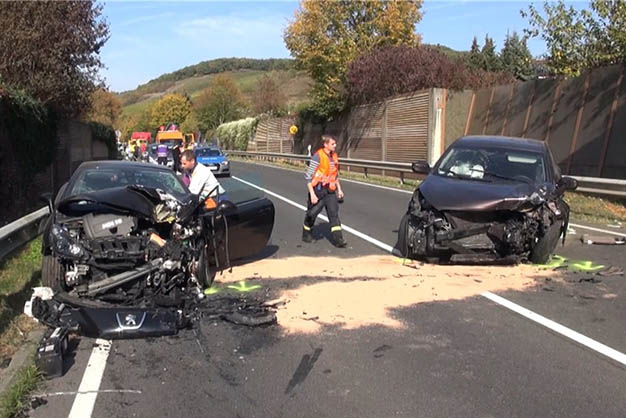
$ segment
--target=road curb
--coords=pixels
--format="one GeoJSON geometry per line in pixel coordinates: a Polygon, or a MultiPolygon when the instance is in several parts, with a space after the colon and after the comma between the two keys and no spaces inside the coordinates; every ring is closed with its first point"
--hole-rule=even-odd
{"type": "Polygon", "coordinates": [[[39,342],[43,336],[45,331],[45,327],[41,327],[41,329],[36,329],[28,333],[27,339],[12,357],[9,365],[6,369],[0,370],[0,398],[4,395],[7,389],[11,387],[14,383],[15,377],[18,371],[26,365],[30,363],[34,363],[34,355],[39,342]]]}

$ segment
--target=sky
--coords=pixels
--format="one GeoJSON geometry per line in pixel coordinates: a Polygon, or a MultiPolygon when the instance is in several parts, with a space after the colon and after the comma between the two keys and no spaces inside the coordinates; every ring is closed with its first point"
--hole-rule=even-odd
{"type": "MultiPolygon", "coordinates": [[[[110,89],[117,92],[130,90],[159,76],[207,60],[226,57],[269,58],[290,58],[282,38],[283,31],[292,19],[299,5],[297,1],[229,1],[193,1],[189,2],[139,1],[109,1],[104,4],[103,15],[110,24],[110,38],[103,48],[100,55],[105,67],[101,73],[110,89]]],[[[457,50],[469,50],[473,37],[477,37],[481,46],[487,34],[495,40],[497,50],[501,49],[506,33],[516,31],[521,35],[528,22],[520,15],[520,9],[527,9],[530,2],[513,1],[425,0],[422,7],[423,18],[416,27],[424,43],[444,45],[457,50]]],[[[531,39],[528,44],[532,54],[537,57],[546,51],[541,39],[531,39]]],[[[543,2],[535,2],[538,7],[543,2]]]]}

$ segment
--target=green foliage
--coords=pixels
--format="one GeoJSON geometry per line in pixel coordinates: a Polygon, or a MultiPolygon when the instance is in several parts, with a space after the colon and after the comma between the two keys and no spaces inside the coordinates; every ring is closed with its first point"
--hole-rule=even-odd
{"type": "Polygon", "coordinates": [[[102,142],[106,145],[109,152],[109,158],[113,159],[117,157],[117,149],[115,131],[111,126],[102,124],[102,123],[91,121],[89,124],[93,140],[96,140],[102,142]]]}
{"type": "Polygon", "coordinates": [[[46,168],[54,159],[57,143],[57,115],[46,106],[23,91],[6,89],[4,95],[0,97],[0,126],[4,126],[7,131],[7,137],[12,138],[11,147],[14,154],[14,158],[21,162],[24,183],[27,185],[34,175],[46,168]]]}
{"type": "Polygon", "coordinates": [[[6,85],[23,90],[33,97],[63,113],[71,116],[80,114],[89,104],[90,94],[99,82],[98,71],[103,65],[98,54],[109,36],[108,23],[101,18],[102,6],[93,1],[84,1],[66,1],[0,2],[0,27],[2,31],[0,38],[0,72],[6,85]]]}
{"type": "Polygon", "coordinates": [[[21,368],[17,373],[14,381],[9,389],[4,393],[0,399],[0,418],[11,418],[20,416],[27,407],[28,401],[28,396],[37,386],[41,379],[41,375],[34,364],[30,364],[21,368]]]}
{"type": "Polygon", "coordinates": [[[241,93],[230,76],[223,74],[219,74],[212,79],[209,87],[204,90],[197,99],[194,104],[194,110],[199,129],[205,134],[215,129],[222,124],[231,121],[236,120],[245,115],[247,106],[241,93]]]}
{"type": "Polygon", "coordinates": [[[387,45],[403,45],[414,46],[419,44],[420,38],[415,32],[415,26],[421,19],[421,0],[395,1],[350,1],[346,0],[327,2],[308,0],[302,0],[294,19],[285,30],[284,40],[299,68],[306,70],[316,83],[311,92],[312,105],[316,113],[327,118],[344,108],[346,104],[345,91],[346,75],[348,64],[360,55],[376,47],[387,45]]]}
{"type": "Polygon", "coordinates": [[[234,150],[247,150],[248,142],[254,135],[258,121],[257,118],[250,117],[243,119],[221,124],[215,131],[215,135],[218,139],[221,147],[225,149],[234,150]]]}
{"type": "Polygon", "coordinates": [[[566,6],[565,1],[561,0],[556,3],[546,1],[543,6],[543,13],[532,5],[526,10],[521,11],[522,16],[528,18],[530,27],[525,30],[526,35],[533,37],[539,36],[545,41],[548,50],[546,57],[545,64],[551,72],[558,75],[577,76],[587,69],[624,62],[626,58],[626,2],[622,0],[592,0],[590,4],[590,11],[585,9],[578,11],[572,6],[566,6]]]}
{"type": "Polygon", "coordinates": [[[165,125],[170,122],[183,123],[191,112],[192,106],[190,98],[176,93],[174,94],[169,94],[160,99],[151,109],[151,125],[153,130],[162,125],[165,125]]]}
{"type": "Polygon", "coordinates": [[[486,35],[485,40],[481,53],[483,60],[483,66],[481,69],[491,72],[496,72],[500,71],[502,66],[500,58],[496,52],[496,48],[493,39],[486,35]]]}
{"type": "Polygon", "coordinates": [[[501,51],[500,56],[503,70],[511,74],[518,79],[523,80],[527,80],[531,78],[533,74],[533,69],[532,56],[526,44],[525,39],[521,40],[516,32],[513,32],[513,34],[506,37],[503,48],[501,51]]]}

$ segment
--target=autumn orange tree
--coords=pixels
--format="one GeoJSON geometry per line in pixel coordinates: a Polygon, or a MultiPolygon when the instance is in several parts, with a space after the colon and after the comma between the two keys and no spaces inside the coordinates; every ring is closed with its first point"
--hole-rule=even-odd
{"type": "Polygon", "coordinates": [[[115,94],[103,89],[97,89],[91,95],[90,106],[84,117],[85,121],[92,121],[111,126],[115,126],[121,113],[122,106],[121,101],[115,94]]]}
{"type": "Polygon", "coordinates": [[[356,1],[351,0],[329,1],[302,0],[299,8],[284,33],[284,40],[299,68],[306,70],[315,82],[311,93],[314,109],[319,116],[327,117],[343,109],[346,103],[346,74],[349,63],[362,54],[374,48],[389,45],[418,46],[421,38],[415,31],[415,27],[422,17],[421,8],[422,0],[356,1]]]}
{"type": "Polygon", "coordinates": [[[190,98],[183,95],[176,93],[166,95],[153,105],[151,112],[151,124],[153,129],[171,122],[175,122],[179,124],[183,123],[192,111],[192,104],[190,98]]]}

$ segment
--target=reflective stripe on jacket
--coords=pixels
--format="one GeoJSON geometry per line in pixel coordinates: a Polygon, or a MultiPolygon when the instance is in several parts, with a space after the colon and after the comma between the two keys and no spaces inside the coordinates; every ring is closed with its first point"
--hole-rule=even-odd
{"type": "Polygon", "coordinates": [[[313,187],[320,184],[324,187],[328,186],[329,190],[333,191],[336,190],[338,171],[339,164],[337,154],[333,152],[332,154],[333,164],[330,163],[330,159],[323,148],[317,151],[320,162],[312,178],[311,183],[313,187]]]}

